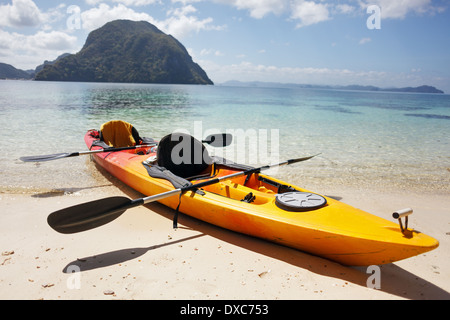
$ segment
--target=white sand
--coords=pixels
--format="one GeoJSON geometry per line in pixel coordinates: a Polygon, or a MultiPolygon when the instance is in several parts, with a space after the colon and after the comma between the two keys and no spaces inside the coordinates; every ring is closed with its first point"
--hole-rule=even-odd
{"type": "Polygon", "coordinates": [[[308,254],[222,229],[182,215],[179,221],[180,227],[176,232],[172,228],[173,211],[159,204],[154,204],[129,210],[116,220],[98,229],[71,235],[58,234],[47,225],[46,218],[49,213],[70,206],[112,195],[125,195],[134,199],[142,196],[129,189],[110,186],[96,190],[97,194],[88,190],[70,194],[0,194],[0,299],[233,299],[450,299],[450,196],[444,195],[397,194],[340,188],[323,190],[311,189],[330,196],[342,197],[342,201],[390,220],[393,210],[411,206],[415,210],[409,225],[440,240],[440,248],[426,254],[381,267],[380,290],[368,288],[366,284],[369,275],[366,268],[351,268],[308,254]]]}

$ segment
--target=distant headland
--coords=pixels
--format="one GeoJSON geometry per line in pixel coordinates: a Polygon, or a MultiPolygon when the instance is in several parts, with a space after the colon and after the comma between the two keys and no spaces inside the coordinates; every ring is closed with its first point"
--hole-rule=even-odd
{"type": "Polygon", "coordinates": [[[284,83],[272,82],[265,82],[257,81],[243,82],[235,80],[231,80],[220,84],[220,85],[225,86],[255,87],[268,88],[299,88],[322,89],[347,90],[362,91],[369,91],[392,92],[417,93],[424,93],[443,94],[444,92],[432,86],[426,85],[415,87],[393,88],[381,88],[373,86],[353,85],[340,86],[303,84],[284,83]]]}

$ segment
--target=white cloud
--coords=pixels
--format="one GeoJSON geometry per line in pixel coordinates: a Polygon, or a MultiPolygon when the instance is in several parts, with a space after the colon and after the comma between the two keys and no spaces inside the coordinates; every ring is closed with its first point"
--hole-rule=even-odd
{"type": "Polygon", "coordinates": [[[144,6],[153,4],[158,3],[160,3],[160,0],[85,0],[85,2],[89,5],[95,6],[96,5],[100,3],[111,2],[116,3],[123,4],[126,6],[144,6]]]}
{"type": "Polygon", "coordinates": [[[59,4],[45,11],[41,11],[32,0],[13,0],[10,4],[0,5],[0,27],[4,27],[0,31],[0,52],[1,62],[8,63],[18,68],[25,69],[33,69],[38,65],[42,64],[45,60],[51,60],[63,53],[70,52],[74,52],[79,49],[78,38],[63,31],[56,31],[53,24],[62,20],[65,16],[65,4],[59,4]],[[19,32],[17,28],[22,28],[27,27],[26,31],[19,32]],[[15,28],[10,31],[9,28],[15,28]]]}
{"type": "Polygon", "coordinates": [[[340,4],[335,6],[336,10],[339,13],[345,14],[349,14],[353,13],[356,9],[356,8],[350,5],[346,4],[340,4]]]}
{"type": "Polygon", "coordinates": [[[224,56],[226,55],[219,50],[209,49],[202,49],[200,52],[200,56],[204,56],[213,55],[217,57],[224,56]]]}
{"type": "Polygon", "coordinates": [[[153,4],[161,2],[158,0],[113,0],[113,2],[121,3],[127,6],[144,6],[153,4]]]}
{"type": "Polygon", "coordinates": [[[192,33],[193,32],[198,32],[202,30],[208,30],[215,29],[215,27],[210,26],[213,21],[212,17],[201,20],[194,16],[171,16],[165,20],[158,22],[162,30],[168,34],[170,34],[177,38],[183,38],[192,33]]]}
{"type": "Polygon", "coordinates": [[[197,9],[191,5],[187,5],[180,8],[171,9],[167,12],[168,18],[162,21],[156,22],[163,31],[176,37],[177,38],[182,38],[192,33],[197,33],[202,30],[222,30],[224,27],[212,25],[213,19],[210,17],[204,19],[200,19],[192,14],[197,13],[197,9]]]}
{"type": "Polygon", "coordinates": [[[211,49],[203,49],[200,51],[200,55],[203,56],[209,55],[214,51],[211,49]]]}
{"type": "Polygon", "coordinates": [[[326,4],[318,3],[311,1],[297,0],[291,4],[292,8],[291,18],[293,19],[300,20],[300,23],[297,24],[297,28],[307,26],[331,19],[330,18],[329,12],[326,4]]]}
{"type": "Polygon", "coordinates": [[[404,19],[406,15],[413,12],[419,14],[423,14],[429,12],[433,12],[437,9],[432,6],[432,0],[403,0],[399,1],[385,0],[364,0],[359,2],[362,8],[366,8],[370,5],[378,5],[381,9],[381,14],[383,19],[404,19]]]}
{"type": "Polygon", "coordinates": [[[370,38],[362,38],[359,42],[360,46],[361,45],[371,42],[373,40],[370,38]]]}
{"type": "Polygon", "coordinates": [[[278,15],[284,12],[288,5],[288,1],[284,0],[214,0],[217,2],[227,4],[235,7],[240,10],[247,10],[250,12],[250,16],[257,19],[260,19],[267,15],[271,13],[278,15]]]}
{"type": "MultiPolygon", "coordinates": [[[[332,3],[328,4],[321,1],[289,0],[214,0],[217,2],[230,5],[240,10],[248,10],[252,18],[260,19],[270,14],[280,15],[285,14],[289,15],[292,20],[300,20],[296,27],[301,27],[310,25],[324,21],[329,20],[330,16],[328,8],[335,5],[332,3]]],[[[346,13],[350,12],[352,7],[345,5],[340,5],[340,12],[346,13]]]]}
{"type": "Polygon", "coordinates": [[[50,60],[55,58],[61,54],[67,52],[73,52],[78,49],[77,46],[77,38],[60,31],[49,31],[51,32],[40,31],[32,35],[26,35],[15,32],[9,32],[0,30],[0,43],[3,43],[0,47],[0,54],[2,62],[10,64],[18,68],[27,69],[33,69],[38,65],[42,64],[46,60],[50,60]]]}
{"type": "Polygon", "coordinates": [[[63,32],[57,31],[43,32],[45,31],[40,31],[35,34],[27,37],[28,46],[32,51],[32,48],[37,48],[52,51],[52,50],[59,51],[65,51],[69,50],[74,49],[77,43],[77,37],[69,35],[63,32]]]}
{"type": "Polygon", "coordinates": [[[119,4],[113,7],[103,3],[101,3],[98,7],[92,8],[81,13],[82,25],[84,29],[89,30],[93,30],[101,27],[108,22],[119,19],[126,19],[136,21],[147,21],[153,24],[156,22],[151,16],[145,13],[140,13],[133,10],[127,7],[122,4],[119,4]]]}
{"type": "Polygon", "coordinates": [[[196,3],[204,1],[205,0],[171,0],[172,3],[180,3],[185,6],[185,5],[193,3],[196,3]]]}
{"type": "Polygon", "coordinates": [[[189,14],[197,12],[197,9],[191,5],[185,5],[184,7],[172,9],[167,12],[167,15],[182,16],[189,15],[189,14]]]}
{"type": "Polygon", "coordinates": [[[57,6],[53,8],[51,8],[46,11],[42,13],[43,20],[42,23],[43,23],[47,26],[52,23],[62,20],[67,18],[67,10],[66,5],[62,3],[57,6]]]}
{"type": "MultiPolygon", "coordinates": [[[[348,15],[355,14],[360,9],[365,9],[370,5],[377,5],[381,8],[382,14],[382,18],[391,19],[401,19],[405,18],[407,14],[412,13],[422,14],[427,13],[442,13],[446,9],[443,7],[437,7],[432,5],[432,0],[348,0],[347,3],[337,3],[330,0],[213,0],[214,2],[229,5],[239,10],[247,10],[252,18],[261,19],[270,14],[289,16],[291,20],[298,21],[297,28],[303,27],[329,20],[336,14],[343,14],[348,15]]],[[[189,0],[171,0],[178,1],[189,2],[189,0]]]]}
{"type": "Polygon", "coordinates": [[[136,21],[147,21],[153,24],[165,33],[170,34],[177,38],[182,38],[194,32],[198,32],[202,30],[223,30],[225,26],[214,26],[212,17],[200,19],[193,14],[198,10],[191,5],[179,8],[169,10],[167,19],[161,20],[157,20],[148,14],[143,12],[138,12],[133,9],[121,4],[110,6],[102,2],[98,7],[92,8],[81,13],[81,17],[84,29],[89,30],[93,30],[101,27],[108,22],[118,19],[126,19],[136,21]]]}
{"type": "Polygon", "coordinates": [[[49,31],[51,32],[40,31],[32,35],[26,35],[13,32],[12,33],[0,30],[0,43],[3,43],[2,48],[13,51],[24,52],[34,52],[42,49],[49,51],[55,50],[60,51],[69,50],[75,47],[77,42],[77,38],[60,31],[49,31]]]}
{"type": "Polygon", "coordinates": [[[36,26],[41,23],[43,18],[40,10],[32,0],[12,0],[12,4],[0,5],[0,26],[17,27],[27,27],[36,26]]]}

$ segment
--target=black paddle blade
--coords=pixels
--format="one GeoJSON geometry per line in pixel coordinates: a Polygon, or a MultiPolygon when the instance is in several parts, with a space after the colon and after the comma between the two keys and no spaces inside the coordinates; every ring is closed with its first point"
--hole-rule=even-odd
{"type": "Polygon", "coordinates": [[[232,142],[233,136],[230,134],[225,133],[221,133],[219,134],[215,134],[209,135],[206,139],[201,142],[206,143],[214,147],[225,147],[229,146],[232,142]]]}
{"type": "Polygon", "coordinates": [[[50,226],[59,233],[68,234],[76,233],[93,229],[108,223],[116,219],[129,208],[133,201],[125,197],[111,197],[82,204],[60,210],[52,213],[48,216],[47,221],[50,226]]]}
{"type": "Polygon", "coordinates": [[[60,154],[43,155],[37,156],[33,156],[21,157],[20,160],[24,162],[41,162],[55,160],[70,157],[72,157],[76,155],[76,153],[58,153],[60,154]]]}

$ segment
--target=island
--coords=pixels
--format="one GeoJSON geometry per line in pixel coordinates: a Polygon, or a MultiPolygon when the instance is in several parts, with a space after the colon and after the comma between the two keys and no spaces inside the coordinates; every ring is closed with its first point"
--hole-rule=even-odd
{"type": "Polygon", "coordinates": [[[375,86],[359,85],[352,85],[340,86],[305,84],[286,83],[270,82],[255,81],[245,82],[235,80],[231,80],[220,84],[220,85],[225,86],[251,87],[270,88],[293,88],[316,89],[346,90],[353,91],[373,91],[388,92],[421,93],[431,93],[444,94],[444,91],[438,89],[432,86],[424,85],[417,87],[393,88],[380,88],[375,86]]]}
{"type": "Polygon", "coordinates": [[[28,80],[32,78],[33,74],[23,70],[17,69],[11,65],[3,63],[0,63],[0,79],[4,79],[23,80],[28,80]]]}
{"type": "Polygon", "coordinates": [[[186,84],[197,84],[212,85],[213,83],[208,77],[206,73],[191,57],[184,46],[171,35],[167,35],[151,24],[145,21],[115,20],[90,33],[81,51],[75,54],[67,55],[59,59],[54,63],[44,65],[42,70],[36,74],[35,80],[42,81],[108,82],[139,83],[186,84]]]}

